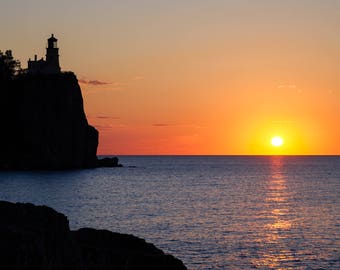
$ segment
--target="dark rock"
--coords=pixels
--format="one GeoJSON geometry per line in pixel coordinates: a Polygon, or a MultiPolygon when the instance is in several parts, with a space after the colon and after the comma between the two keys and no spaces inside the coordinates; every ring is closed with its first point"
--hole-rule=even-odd
{"type": "Polygon", "coordinates": [[[0,202],[0,269],[26,270],[61,269],[84,269],[81,263],[79,252],[70,235],[68,222],[66,217],[50,208],[42,206],[37,207],[31,204],[16,204],[5,202],[0,202]]]}
{"type": "Polygon", "coordinates": [[[35,206],[31,204],[0,202],[0,269],[13,270],[66,270],[70,269],[81,270],[102,270],[106,269],[127,270],[181,270],[187,269],[182,262],[170,255],[166,255],[161,250],[139,238],[133,236],[110,232],[105,230],[83,229],[76,231],[70,231],[68,221],[65,216],[46,206],[35,206]]]}
{"type": "Polygon", "coordinates": [[[72,72],[49,75],[21,75],[0,85],[0,121],[1,125],[0,140],[0,169],[72,169],[96,167],[97,163],[96,153],[98,144],[98,131],[88,124],[84,111],[81,90],[76,77],[72,72]]]}
{"type": "Polygon", "coordinates": [[[105,157],[107,158],[98,159],[97,164],[98,167],[123,167],[121,166],[123,165],[119,164],[119,159],[116,157],[111,158],[105,157]]]}
{"type": "Polygon", "coordinates": [[[145,242],[145,240],[129,235],[114,233],[105,230],[81,229],[72,233],[76,242],[81,248],[81,253],[83,260],[89,268],[87,269],[100,270],[108,269],[108,265],[110,265],[111,269],[141,269],[156,270],[160,269],[164,270],[177,269],[186,269],[182,262],[170,255],[166,255],[152,244],[145,242]]]}

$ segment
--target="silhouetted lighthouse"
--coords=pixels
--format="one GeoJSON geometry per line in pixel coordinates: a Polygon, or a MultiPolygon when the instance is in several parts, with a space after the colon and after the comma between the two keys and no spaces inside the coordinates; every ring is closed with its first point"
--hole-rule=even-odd
{"type": "Polygon", "coordinates": [[[48,40],[48,44],[46,50],[46,61],[42,58],[38,60],[36,55],[35,54],[34,60],[29,59],[28,62],[28,67],[27,72],[31,74],[58,74],[62,71],[61,70],[59,63],[59,50],[57,46],[57,40],[54,36],[53,33],[50,38],[48,40]]]}
{"type": "Polygon", "coordinates": [[[59,57],[59,50],[57,46],[57,40],[54,36],[53,33],[50,38],[48,40],[48,45],[46,49],[46,68],[48,69],[48,73],[58,73],[60,72],[59,57]]]}

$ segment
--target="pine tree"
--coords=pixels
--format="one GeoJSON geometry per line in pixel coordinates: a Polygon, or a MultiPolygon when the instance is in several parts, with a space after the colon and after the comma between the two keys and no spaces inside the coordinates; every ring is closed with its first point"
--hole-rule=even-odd
{"type": "Polygon", "coordinates": [[[13,55],[11,50],[6,50],[4,54],[1,50],[0,53],[0,81],[9,80],[13,79],[16,75],[20,73],[21,69],[19,61],[14,59],[13,55]]]}

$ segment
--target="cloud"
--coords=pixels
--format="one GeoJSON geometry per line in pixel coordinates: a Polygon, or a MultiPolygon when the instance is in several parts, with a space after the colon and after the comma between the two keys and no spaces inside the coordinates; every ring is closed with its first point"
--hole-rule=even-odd
{"type": "Polygon", "coordinates": [[[87,89],[86,93],[89,94],[95,94],[99,92],[105,91],[118,91],[123,90],[134,82],[144,80],[144,76],[140,75],[137,75],[133,77],[128,81],[124,82],[108,82],[97,80],[88,80],[85,78],[79,79],[78,82],[83,85],[87,85],[89,89],[87,89]],[[92,87],[92,88],[89,87],[93,86],[92,87]]]}
{"type": "Polygon", "coordinates": [[[97,80],[85,80],[81,79],[77,81],[80,81],[78,82],[82,84],[95,85],[95,86],[102,85],[106,85],[113,84],[109,82],[105,82],[97,80]]]}
{"type": "Polygon", "coordinates": [[[132,80],[134,81],[141,80],[145,79],[144,78],[144,76],[138,75],[134,77],[133,78],[132,80]]]}
{"type": "Polygon", "coordinates": [[[155,123],[151,125],[154,127],[179,127],[183,128],[200,129],[204,129],[208,127],[194,124],[176,123],[178,124],[174,123],[171,124],[167,123],[155,123]]]}
{"type": "Polygon", "coordinates": [[[121,119],[120,117],[114,116],[97,115],[88,115],[87,118],[92,119],[107,120],[111,119],[116,120],[121,119]]]}
{"type": "Polygon", "coordinates": [[[276,88],[281,89],[292,89],[296,90],[297,93],[301,94],[303,92],[302,89],[301,89],[295,84],[288,84],[282,83],[276,86],[278,87],[276,88]]]}
{"type": "Polygon", "coordinates": [[[297,121],[287,120],[275,120],[271,122],[274,124],[295,124],[296,122],[297,121]]]}
{"type": "Polygon", "coordinates": [[[164,123],[154,123],[156,124],[152,124],[152,126],[157,127],[167,127],[171,125],[164,123]]]}
{"type": "Polygon", "coordinates": [[[97,116],[94,118],[101,119],[120,119],[120,117],[106,116],[97,116]]]}
{"type": "Polygon", "coordinates": [[[279,88],[285,88],[296,89],[297,87],[297,85],[293,84],[280,84],[276,87],[279,88]]]}
{"type": "Polygon", "coordinates": [[[114,127],[110,124],[106,125],[93,124],[94,127],[98,129],[103,131],[104,130],[110,130],[114,127]]]}
{"type": "MultiPolygon", "coordinates": [[[[125,129],[130,128],[127,125],[123,124],[117,124],[107,123],[109,124],[101,123],[102,124],[96,123],[92,123],[91,125],[98,129],[101,132],[107,131],[111,131],[121,129],[125,129]]],[[[135,130],[135,129],[136,128],[132,129],[135,130]]]]}
{"type": "Polygon", "coordinates": [[[83,86],[86,90],[87,91],[83,94],[94,94],[106,92],[119,91],[124,90],[124,88],[127,84],[126,83],[118,82],[107,82],[96,80],[87,80],[83,78],[84,79],[79,79],[78,82],[83,85],[83,86]]]}

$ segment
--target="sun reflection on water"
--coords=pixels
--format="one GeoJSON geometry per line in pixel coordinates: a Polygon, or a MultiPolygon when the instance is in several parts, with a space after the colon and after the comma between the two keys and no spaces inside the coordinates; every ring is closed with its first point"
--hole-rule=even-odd
{"type": "Polygon", "coordinates": [[[263,249],[260,252],[260,256],[252,261],[253,265],[257,268],[266,269],[292,269],[283,264],[289,261],[295,261],[294,253],[287,248],[285,241],[288,237],[289,232],[293,225],[292,221],[290,218],[290,199],[291,195],[287,186],[287,181],[284,170],[283,161],[283,157],[276,156],[272,158],[271,169],[271,174],[267,182],[266,190],[266,198],[264,199],[267,210],[266,214],[269,222],[263,226],[264,235],[261,240],[263,249]]]}

